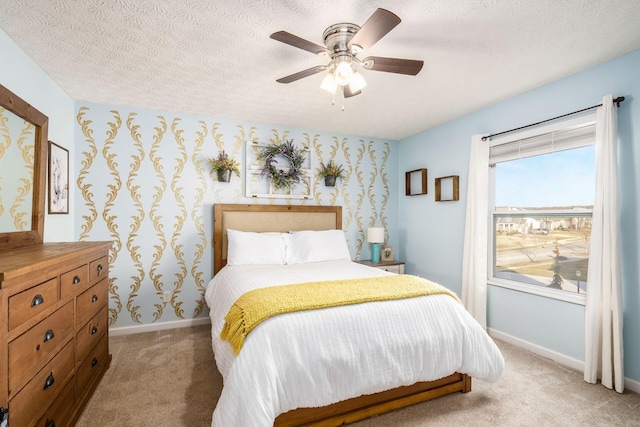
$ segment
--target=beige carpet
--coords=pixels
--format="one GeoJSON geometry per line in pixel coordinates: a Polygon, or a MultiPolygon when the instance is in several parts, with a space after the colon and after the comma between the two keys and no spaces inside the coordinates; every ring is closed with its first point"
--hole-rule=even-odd
{"type": "MultiPolygon", "coordinates": [[[[474,380],[472,393],[455,394],[406,408],[354,424],[359,427],[390,426],[640,426],[640,395],[629,391],[621,395],[598,385],[590,385],[583,382],[581,373],[503,342],[497,342],[506,360],[506,370],[499,382],[494,384],[474,380]]],[[[211,414],[221,391],[222,379],[216,368],[211,348],[209,326],[187,328],[110,338],[110,350],[113,356],[112,364],[78,422],[77,427],[182,426],[189,427],[210,426],[211,414]]]]}

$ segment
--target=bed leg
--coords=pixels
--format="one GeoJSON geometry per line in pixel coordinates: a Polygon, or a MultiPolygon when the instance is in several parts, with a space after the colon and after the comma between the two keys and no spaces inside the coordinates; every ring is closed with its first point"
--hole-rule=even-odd
{"type": "Polygon", "coordinates": [[[471,390],[472,381],[472,377],[466,374],[463,374],[463,387],[462,392],[465,393],[470,392],[471,390]]]}

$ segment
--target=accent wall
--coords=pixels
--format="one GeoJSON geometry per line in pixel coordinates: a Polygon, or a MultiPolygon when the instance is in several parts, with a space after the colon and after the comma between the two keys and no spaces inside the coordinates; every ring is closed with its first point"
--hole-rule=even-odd
{"type": "Polygon", "coordinates": [[[343,227],[354,259],[370,259],[366,228],[377,224],[385,228],[390,245],[396,240],[397,204],[397,141],[285,128],[279,126],[90,103],[76,102],[75,175],[72,183],[76,193],[73,214],[75,218],[75,235],[78,240],[110,240],[115,243],[111,254],[110,283],[110,325],[118,327],[197,318],[208,314],[203,295],[212,274],[213,203],[255,203],[325,205],[341,205],[343,209],[343,227]],[[255,140],[269,144],[291,140],[296,147],[309,146],[312,172],[310,199],[279,199],[246,197],[244,191],[246,146],[255,140]],[[213,178],[207,160],[223,151],[241,164],[241,179],[234,175],[228,184],[213,178]],[[326,187],[319,173],[321,164],[331,160],[345,168],[345,179],[337,181],[336,187],[326,187]],[[169,301],[162,301],[164,292],[169,292],[169,301]]]}

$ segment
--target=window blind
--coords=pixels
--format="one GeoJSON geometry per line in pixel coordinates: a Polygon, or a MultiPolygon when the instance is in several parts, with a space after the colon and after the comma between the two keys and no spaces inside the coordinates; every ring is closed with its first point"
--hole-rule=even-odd
{"type": "Polygon", "coordinates": [[[544,133],[495,145],[490,148],[490,164],[494,164],[502,162],[560,151],[582,147],[594,144],[596,127],[595,122],[591,122],[577,126],[544,133]]]}

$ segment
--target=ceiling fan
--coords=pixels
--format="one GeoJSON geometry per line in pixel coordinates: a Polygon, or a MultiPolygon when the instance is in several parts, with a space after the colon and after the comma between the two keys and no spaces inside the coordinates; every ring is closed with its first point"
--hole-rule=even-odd
{"type": "Polygon", "coordinates": [[[315,54],[328,56],[332,59],[328,64],[316,66],[278,79],[277,82],[287,84],[329,69],[329,73],[324,79],[320,87],[334,94],[338,87],[342,87],[344,98],[352,97],[361,93],[361,89],[366,86],[366,82],[357,69],[359,65],[368,70],[413,75],[417,75],[423,67],[423,61],[416,60],[371,56],[360,60],[357,56],[360,52],[371,47],[402,21],[398,16],[387,10],[378,8],[368,20],[361,27],[351,23],[340,23],[332,25],[323,32],[324,47],[284,31],[274,32],[270,37],[275,40],[279,41],[315,54]]]}

